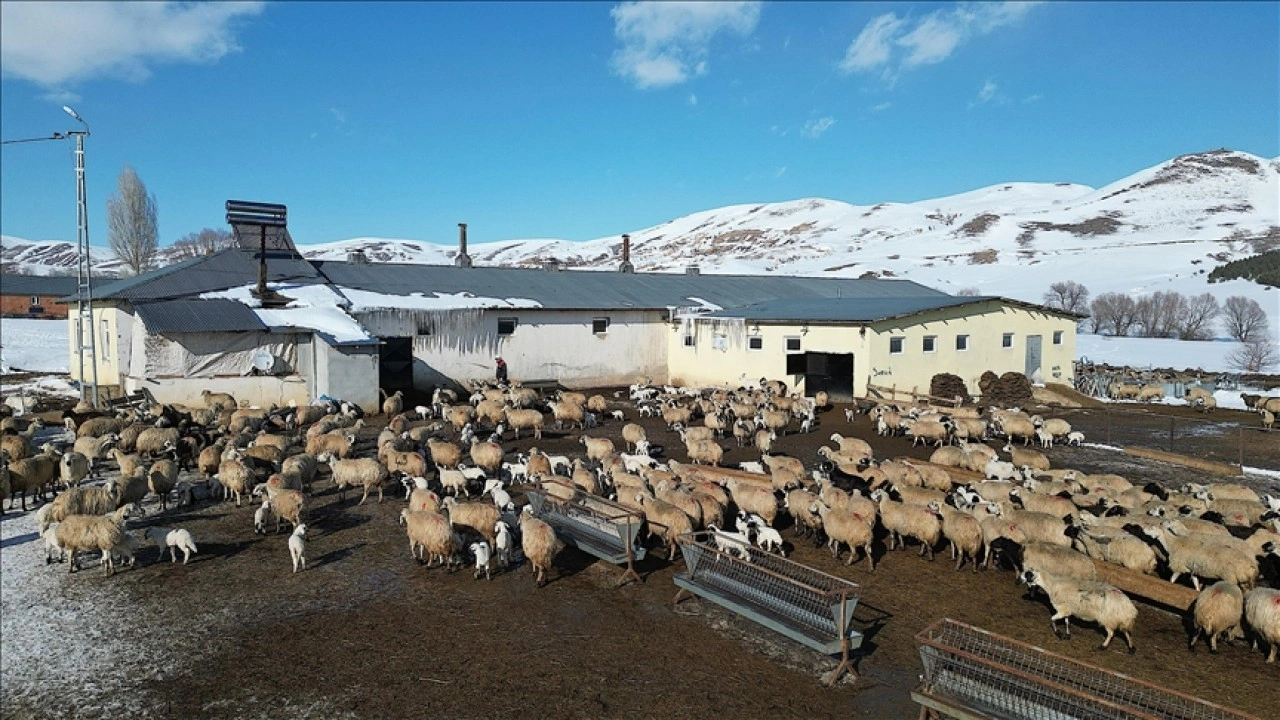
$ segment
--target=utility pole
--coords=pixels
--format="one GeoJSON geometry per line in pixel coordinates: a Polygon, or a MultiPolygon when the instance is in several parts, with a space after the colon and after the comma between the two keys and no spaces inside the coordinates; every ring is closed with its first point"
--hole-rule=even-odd
{"type": "Polygon", "coordinates": [[[89,135],[89,127],[77,112],[68,106],[63,106],[64,111],[83,125],[85,129],[70,131],[66,134],[76,139],[77,226],[77,280],[77,324],[79,331],[77,342],[81,401],[90,401],[96,409],[100,406],[96,344],[96,330],[94,326],[92,308],[91,263],[88,222],[84,151],[84,138],[89,135]],[[90,365],[91,380],[86,380],[85,369],[86,357],[90,365]]]}

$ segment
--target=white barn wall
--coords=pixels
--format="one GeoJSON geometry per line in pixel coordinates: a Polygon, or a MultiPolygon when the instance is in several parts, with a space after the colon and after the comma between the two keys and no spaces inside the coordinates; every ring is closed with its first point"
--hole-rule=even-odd
{"type": "Polygon", "coordinates": [[[268,407],[273,404],[282,408],[290,403],[302,405],[308,404],[307,381],[299,375],[282,376],[247,376],[239,377],[142,379],[134,377],[125,378],[125,392],[135,392],[145,387],[159,403],[184,404],[203,407],[202,390],[231,393],[239,402],[261,407],[268,407]]]}
{"type": "Polygon", "coordinates": [[[356,403],[368,413],[380,413],[381,399],[378,390],[378,349],[376,345],[347,346],[332,346],[320,338],[313,336],[315,341],[311,344],[311,354],[315,360],[314,391],[317,397],[325,395],[333,399],[356,403]]]}
{"type": "Polygon", "coordinates": [[[571,387],[626,385],[646,376],[663,383],[667,376],[667,327],[664,310],[570,310],[504,309],[474,311],[453,311],[448,330],[420,336],[418,329],[441,317],[440,313],[390,312],[357,313],[357,317],[370,332],[379,337],[414,337],[414,385],[420,389],[478,378],[493,378],[495,369],[494,358],[500,356],[507,361],[511,380],[558,380],[571,387]],[[498,336],[499,318],[516,318],[515,332],[506,336],[498,336]],[[598,335],[591,331],[594,318],[609,318],[608,332],[598,335]]]}

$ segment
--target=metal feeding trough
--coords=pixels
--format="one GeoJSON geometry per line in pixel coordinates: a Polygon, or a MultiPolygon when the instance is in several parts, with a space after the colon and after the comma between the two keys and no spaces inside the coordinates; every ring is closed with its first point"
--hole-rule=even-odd
{"type": "Polygon", "coordinates": [[[915,636],[925,671],[922,684],[911,695],[922,708],[921,717],[994,718],[1013,720],[1216,720],[1253,718],[1247,714],[1054,653],[944,617],[915,636]]]}
{"type": "Polygon", "coordinates": [[[752,547],[742,549],[745,556],[723,552],[714,545],[708,531],[681,536],[681,551],[689,572],[674,575],[674,582],[680,588],[673,602],[677,605],[685,594],[695,595],[730,610],[824,654],[841,656],[841,662],[828,682],[833,685],[846,670],[855,672],[849,662],[849,651],[860,647],[863,636],[849,627],[861,591],[857,584],[752,547]]]}
{"type": "Polygon", "coordinates": [[[585,493],[579,488],[559,484],[562,495],[567,496],[572,492],[572,499],[566,500],[550,494],[544,489],[530,490],[527,495],[534,516],[549,524],[562,540],[589,554],[613,564],[627,565],[617,585],[621,585],[630,579],[642,580],[634,568],[634,562],[644,558],[646,550],[635,542],[644,519],[638,512],[601,497],[585,493]]]}

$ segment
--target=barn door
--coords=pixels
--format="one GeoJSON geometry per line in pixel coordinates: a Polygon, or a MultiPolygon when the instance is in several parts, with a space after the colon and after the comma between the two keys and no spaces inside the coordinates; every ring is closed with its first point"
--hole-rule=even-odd
{"type": "Polygon", "coordinates": [[[1041,370],[1042,358],[1042,336],[1038,335],[1028,335],[1026,341],[1025,375],[1034,382],[1041,382],[1043,378],[1041,370]]]}
{"type": "Polygon", "coordinates": [[[412,337],[392,337],[390,338],[381,338],[379,357],[379,386],[389,393],[399,390],[407,392],[413,389],[413,358],[412,337]]]}

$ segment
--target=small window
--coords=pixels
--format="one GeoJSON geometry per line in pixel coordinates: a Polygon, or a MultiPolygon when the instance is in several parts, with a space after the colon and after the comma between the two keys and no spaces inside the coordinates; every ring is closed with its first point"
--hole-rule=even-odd
{"type": "Polygon", "coordinates": [[[785,337],[785,348],[787,353],[797,352],[801,352],[802,347],[801,342],[801,338],[797,336],[785,337]]]}
{"type": "Polygon", "coordinates": [[[890,337],[890,354],[899,354],[903,353],[904,343],[904,337],[890,337]]]}
{"type": "Polygon", "coordinates": [[[30,296],[30,306],[36,306],[40,305],[39,296],[30,296]]]}
{"type": "Polygon", "coordinates": [[[758,351],[763,349],[763,338],[760,336],[750,336],[748,339],[748,350],[758,351]]]}
{"type": "Polygon", "coordinates": [[[1002,348],[1012,348],[1014,345],[1014,333],[1004,333],[1002,336],[1002,348]]]}
{"type": "Polygon", "coordinates": [[[498,335],[503,336],[510,335],[514,333],[517,323],[517,318],[498,318],[498,335]]]}
{"type": "Polygon", "coordinates": [[[596,334],[606,334],[609,324],[609,318],[605,317],[599,317],[592,320],[592,332],[596,334]]]}
{"type": "Polygon", "coordinates": [[[922,346],[923,352],[932,353],[936,351],[936,336],[924,336],[922,346]]]}
{"type": "Polygon", "coordinates": [[[1053,345],[1062,345],[1064,332],[1059,330],[1053,332],[1052,341],[1053,345]]]}
{"type": "Polygon", "coordinates": [[[110,356],[110,335],[108,321],[104,319],[100,321],[102,338],[102,347],[100,351],[104,356],[110,356]]]}
{"type": "Polygon", "coordinates": [[[684,335],[684,343],[683,343],[685,347],[695,347],[695,337],[693,333],[689,333],[684,335]]]}
{"type": "Polygon", "coordinates": [[[957,351],[967,351],[969,347],[969,335],[957,335],[955,346],[957,351]]]}

